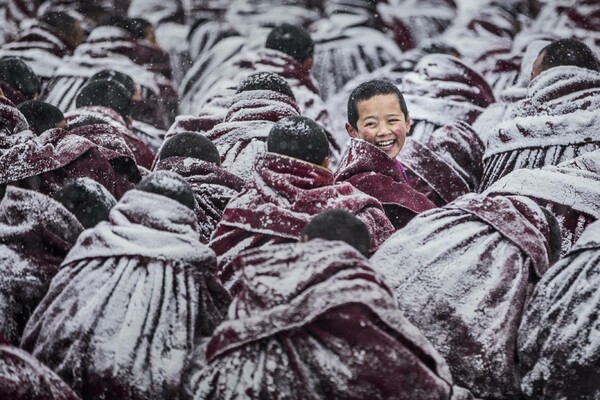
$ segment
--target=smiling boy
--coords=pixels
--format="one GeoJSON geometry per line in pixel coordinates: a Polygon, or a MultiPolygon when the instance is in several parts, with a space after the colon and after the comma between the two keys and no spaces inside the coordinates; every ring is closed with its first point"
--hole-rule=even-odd
{"type": "Polygon", "coordinates": [[[403,146],[410,127],[410,120],[407,107],[401,92],[393,83],[381,80],[373,80],[361,84],[352,91],[348,103],[348,121],[345,128],[352,139],[348,152],[336,172],[336,181],[347,181],[357,188],[379,200],[383,204],[387,215],[397,229],[402,227],[417,214],[435,207],[424,195],[418,192],[410,186],[402,165],[397,157],[403,146]]]}

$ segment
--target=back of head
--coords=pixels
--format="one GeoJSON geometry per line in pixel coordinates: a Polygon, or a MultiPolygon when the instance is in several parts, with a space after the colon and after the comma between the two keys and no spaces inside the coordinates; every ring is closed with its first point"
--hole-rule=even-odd
{"type": "Polygon", "coordinates": [[[105,69],[96,73],[89,78],[88,82],[91,82],[100,80],[115,81],[122,84],[129,92],[132,97],[136,90],[136,85],[132,78],[128,75],[118,71],[109,69],[105,69]]]}
{"type": "Polygon", "coordinates": [[[217,148],[212,141],[202,134],[191,132],[181,132],[166,141],[163,146],[158,156],[160,161],[161,160],[171,157],[186,157],[198,159],[220,165],[220,156],[217,148]]]}
{"type": "Polygon", "coordinates": [[[37,97],[40,91],[40,82],[37,76],[27,64],[21,60],[16,58],[5,58],[0,60],[0,80],[4,81],[14,89],[22,93],[26,100],[31,100],[37,97]]]}
{"type": "Polygon", "coordinates": [[[120,114],[126,120],[130,117],[132,102],[128,89],[120,83],[114,80],[97,80],[88,83],[81,89],[76,99],[76,108],[88,106],[102,106],[111,108],[120,114]]]}
{"type": "Polygon", "coordinates": [[[115,199],[106,188],[94,180],[87,178],[79,178],[62,187],[53,197],[57,201],[74,214],[84,228],[91,228],[97,225],[99,222],[107,220],[110,210],[116,203],[115,199]]]}
{"type": "Polygon", "coordinates": [[[24,115],[28,122],[31,130],[36,134],[39,135],[49,129],[60,127],[59,125],[65,121],[65,118],[62,112],[56,107],[48,103],[36,100],[32,100],[21,103],[17,108],[24,115]]]}
{"type": "Polygon", "coordinates": [[[284,78],[272,72],[259,72],[251,75],[242,80],[238,86],[237,93],[240,93],[245,91],[262,90],[268,90],[280,93],[289,97],[295,101],[296,99],[290,86],[284,78]]]}
{"type": "Polygon", "coordinates": [[[404,97],[396,85],[391,82],[383,80],[372,80],[360,84],[353,90],[349,98],[347,107],[348,123],[356,130],[358,130],[357,124],[359,116],[358,113],[358,104],[359,102],[368,100],[376,96],[393,94],[397,96],[399,100],[401,110],[403,113],[406,120],[408,117],[408,111],[404,97]]]}
{"type": "Polygon", "coordinates": [[[59,37],[74,47],[83,42],[85,34],[79,21],[67,13],[58,11],[52,11],[43,15],[39,20],[40,22],[52,27],[59,37]]]}
{"type": "Polygon", "coordinates": [[[172,199],[187,207],[192,210],[195,208],[195,198],[191,187],[180,175],[172,171],[161,170],[152,173],[144,178],[136,185],[136,189],[139,190],[164,196],[172,199]]]}
{"type": "Polygon", "coordinates": [[[301,235],[302,240],[306,241],[311,239],[320,238],[333,241],[334,240],[344,241],[356,249],[366,257],[369,257],[370,243],[371,243],[368,228],[362,221],[348,211],[340,209],[335,209],[322,212],[314,217],[303,229],[301,235]]]}
{"type": "Polygon", "coordinates": [[[599,71],[598,61],[592,50],[587,45],[580,41],[575,39],[561,39],[551,43],[540,52],[541,59],[539,65],[539,70],[538,74],[553,67],[564,66],[575,66],[595,71],[599,71]]]}
{"type": "Polygon", "coordinates": [[[318,124],[314,121],[306,117],[301,116],[285,117],[278,121],[270,130],[267,141],[267,151],[291,157],[319,165],[323,165],[327,158],[329,153],[329,147],[325,130],[318,124]]]}
{"type": "Polygon", "coordinates": [[[314,43],[308,32],[302,28],[298,26],[287,24],[283,24],[272,29],[267,38],[265,46],[267,48],[277,50],[287,54],[302,64],[307,59],[313,57],[314,47],[314,43]]]}

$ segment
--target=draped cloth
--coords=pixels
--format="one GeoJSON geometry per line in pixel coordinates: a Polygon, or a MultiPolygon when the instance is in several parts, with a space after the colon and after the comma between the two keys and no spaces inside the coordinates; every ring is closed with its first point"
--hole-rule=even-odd
{"type": "Polygon", "coordinates": [[[358,189],[380,201],[383,206],[387,216],[397,230],[402,227],[412,218],[419,213],[435,207],[435,205],[422,194],[412,188],[403,175],[395,160],[391,159],[387,154],[368,142],[358,139],[352,139],[349,149],[334,175],[336,182],[348,182],[358,189]]]}
{"type": "Polygon", "coordinates": [[[521,361],[522,388],[528,399],[593,399],[600,395],[598,380],[600,376],[599,363],[599,344],[596,338],[597,331],[598,287],[600,283],[600,222],[596,222],[588,226],[573,248],[567,253],[563,259],[548,271],[538,285],[529,304],[519,331],[518,343],[519,357],[521,361]]]}
{"type": "Polygon", "coordinates": [[[195,211],[199,227],[200,239],[201,243],[208,243],[212,234],[222,217],[223,211],[231,199],[241,191],[244,180],[228,172],[216,164],[191,158],[181,157],[171,157],[160,161],[155,165],[155,170],[167,170],[176,172],[184,178],[192,188],[196,202],[195,211]]]}
{"type": "Polygon", "coordinates": [[[78,236],[84,229],[76,218],[63,205],[40,193],[9,186],[0,207],[0,335],[13,344],[18,345],[21,339],[21,335],[27,321],[35,308],[45,295],[53,277],[58,271],[61,262],[75,243],[78,236]]]}
{"type": "Polygon", "coordinates": [[[422,213],[388,239],[371,258],[373,268],[386,277],[403,313],[431,342],[447,361],[455,381],[478,397],[489,399],[520,398],[520,389],[517,377],[516,338],[524,307],[535,284],[549,267],[549,230],[541,208],[526,197],[485,197],[473,194],[464,196],[443,207],[422,213]]]}
{"type": "Polygon", "coordinates": [[[216,259],[213,252],[198,241],[197,223],[193,211],[173,200],[156,194],[131,189],[111,211],[108,220],[83,233],[65,259],[46,296],[26,325],[21,346],[60,375],[83,398],[151,399],[177,397],[184,360],[198,338],[210,335],[221,320],[230,297],[214,276],[216,259]]]}
{"type": "Polygon", "coordinates": [[[375,250],[394,230],[393,226],[387,218],[379,201],[363,193],[348,183],[334,183],[333,175],[329,170],[307,162],[273,153],[267,153],[257,161],[254,178],[249,181],[239,195],[233,198],[227,206],[209,244],[219,258],[219,274],[228,289],[236,279],[230,265],[231,259],[244,250],[271,244],[296,242],[300,237],[301,231],[311,218],[322,211],[339,208],[353,213],[366,224],[371,236],[371,251],[375,250]]]}
{"type": "Polygon", "coordinates": [[[0,336],[0,383],[0,397],[4,399],[17,400],[78,400],[80,399],[66,383],[50,369],[28,353],[17,347],[13,347],[7,343],[0,336]]]}
{"type": "Polygon", "coordinates": [[[525,98],[509,106],[502,122],[489,135],[484,156],[484,170],[480,190],[484,190],[510,172],[519,169],[534,169],[549,165],[555,165],[593,150],[600,148],[600,139],[597,132],[597,127],[600,123],[600,72],[570,66],[552,68],[543,72],[530,83],[525,98]]]}
{"type": "Polygon", "coordinates": [[[470,393],[454,386],[446,363],[423,336],[398,310],[392,295],[381,276],[373,271],[365,258],[347,244],[316,239],[303,243],[281,244],[262,249],[253,249],[241,255],[236,266],[242,274],[241,291],[230,307],[228,319],[220,326],[207,344],[196,349],[185,383],[185,399],[234,399],[242,396],[254,399],[470,399],[470,393]]]}

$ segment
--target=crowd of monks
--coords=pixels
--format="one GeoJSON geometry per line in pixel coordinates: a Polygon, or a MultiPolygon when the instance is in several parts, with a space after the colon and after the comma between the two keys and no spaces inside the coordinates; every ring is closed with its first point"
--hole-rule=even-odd
{"type": "Polygon", "coordinates": [[[235,399],[600,400],[600,60],[600,2],[594,0],[341,0],[1,0],[0,11],[0,400],[216,400],[235,399]]]}

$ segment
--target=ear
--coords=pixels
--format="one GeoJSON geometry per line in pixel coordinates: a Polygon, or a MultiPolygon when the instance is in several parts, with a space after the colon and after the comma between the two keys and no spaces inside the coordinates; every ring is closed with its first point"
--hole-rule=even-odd
{"type": "Polygon", "coordinates": [[[356,130],[351,126],[351,124],[347,122],[345,125],[346,130],[349,136],[355,138],[356,138],[358,134],[356,130]]]}

